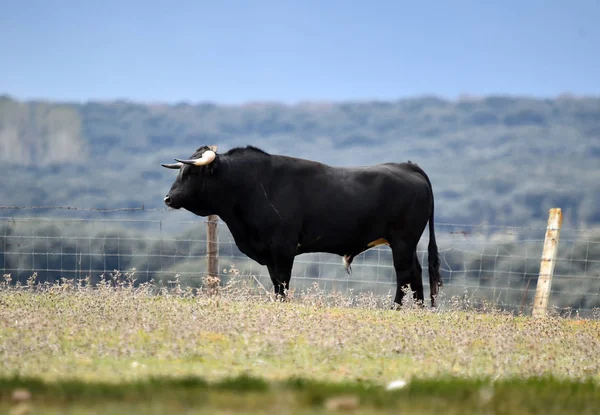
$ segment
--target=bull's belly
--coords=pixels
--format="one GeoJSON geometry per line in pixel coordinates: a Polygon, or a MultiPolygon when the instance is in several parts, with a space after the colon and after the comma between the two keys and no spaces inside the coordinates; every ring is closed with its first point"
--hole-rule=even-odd
{"type": "Polygon", "coordinates": [[[370,235],[366,236],[351,236],[344,238],[321,238],[315,241],[309,241],[305,243],[300,242],[297,248],[298,254],[309,253],[316,253],[320,252],[325,253],[336,254],[342,256],[355,256],[371,248],[382,245],[389,245],[389,243],[383,235],[370,235]]]}

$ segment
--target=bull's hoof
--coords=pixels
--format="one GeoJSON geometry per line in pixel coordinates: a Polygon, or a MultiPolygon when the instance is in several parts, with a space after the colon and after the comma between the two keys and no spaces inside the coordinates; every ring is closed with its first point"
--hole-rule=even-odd
{"type": "Polygon", "coordinates": [[[275,295],[275,301],[278,302],[287,302],[288,300],[287,296],[285,294],[281,294],[279,293],[275,295]]]}

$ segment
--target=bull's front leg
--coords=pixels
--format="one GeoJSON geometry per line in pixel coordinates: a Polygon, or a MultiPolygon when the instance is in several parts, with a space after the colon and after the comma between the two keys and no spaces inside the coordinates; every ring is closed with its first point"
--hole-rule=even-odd
{"type": "Polygon", "coordinates": [[[268,270],[273,286],[274,293],[277,299],[281,298],[285,298],[285,292],[286,286],[285,282],[280,279],[279,274],[274,265],[267,265],[268,270]]]}
{"type": "Polygon", "coordinates": [[[271,261],[268,267],[270,277],[274,287],[274,292],[277,297],[283,301],[286,297],[286,292],[289,288],[295,253],[287,244],[276,243],[271,245],[271,261]]]}
{"type": "Polygon", "coordinates": [[[268,239],[269,261],[268,269],[274,288],[274,292],[277,298],[283,301],[286,297],[286,292],[290,287],[291,274],[294,260],[297,250],[297,232],[285,227],[279,225],[272,227],[273,231],[268,239]]]}
{"type": "Polygon", "coordinates": [[[289,290],[289,286],[293,264],[293,256],[291,257],[280,255],[275,255],[272,266],[268,266],[270,277],[274,287],[274,292],[277,298],[283,301],[286,297],[286,291],[289,290]]]}

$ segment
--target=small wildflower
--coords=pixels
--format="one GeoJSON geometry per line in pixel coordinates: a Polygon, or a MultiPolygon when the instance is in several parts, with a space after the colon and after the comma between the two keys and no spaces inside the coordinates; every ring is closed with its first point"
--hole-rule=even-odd
{"type": "Polygon", "coordinates": [[[388,390],[393,390],[400,389],[404,388],[407,384],[407,381],[406,381],[402,379],[398,379],[389,383],[386,388],[388,390]]]}

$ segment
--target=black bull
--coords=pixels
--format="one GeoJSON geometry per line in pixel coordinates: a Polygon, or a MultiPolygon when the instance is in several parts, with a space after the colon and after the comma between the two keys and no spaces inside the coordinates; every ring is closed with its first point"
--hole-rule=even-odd
{"type": "Polygon", "coordinates": [[[403,287],[410,285],[415,300],[422,304],[424,300],[421,266],[416,253],[417,244],[429,220],[429,236],[428,257],[431,304],[435,308],[438,289],[443,286],[439,270],[440,265],[434,230],[434,198],[431,184],[423,169],[412,163],[390,163],[359,167],[333,167],[318,162],[278,155],[272,155],[254,147],[236,148],[222,154],[216,154],[216,147],[205,146],[198,149],[189,160],[175,159],[178,163],[161,165],[168,168],[179,169],[179,173],[164,201],[170,208],[178,209],[183,208],[199,216],[218,215],[227,225],[239,250],[253,260],[267,267],[277,295],[285,296],[284,289],[288,289],[295,255],[313,252],[325,252],[342,256],[348,273],[353,258],[371,247],[383,244],[390,245],[397,281],[395,303],[402,305],[403,287]]]}

